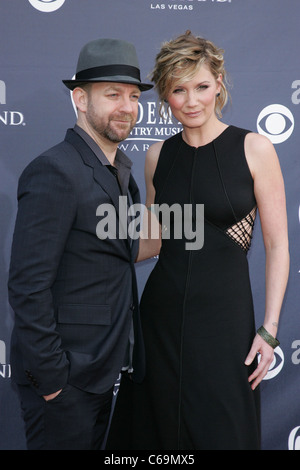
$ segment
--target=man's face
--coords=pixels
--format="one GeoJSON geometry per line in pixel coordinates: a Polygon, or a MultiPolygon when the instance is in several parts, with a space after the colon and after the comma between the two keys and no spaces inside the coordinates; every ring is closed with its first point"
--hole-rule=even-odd
{"type": "Polygon", "coordinates": [[[107,139],[111,142],[118,143],[126,139],[136,123],[138,114],[138,101],[141,93],[139,88],[135,85],[118,83],[98,82],[93,84],[86,90],[88,98],[86,113],[86,121],[92,132],[97,134],[101,138],[107,139]]]}

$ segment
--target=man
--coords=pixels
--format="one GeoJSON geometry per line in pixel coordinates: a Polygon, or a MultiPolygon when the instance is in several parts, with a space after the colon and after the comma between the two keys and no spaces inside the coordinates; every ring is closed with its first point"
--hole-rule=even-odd
{"type": "Polygon", "coordinates": [[[133,378],[138,381],[143,377],[144,360],[137,305],[138,301],[134,265],[139,242],[123,237],[98,238],[96,232],[98,222],[97,209],[103,204],[113,204],[118,215],[120,196],[128,197],[128,204],[139,202],[139,190],[130,172],[131,162],[118,148],[118,144],[128,136],[137,119],[139,93],[153,87],[141,82],[138,62],[134,46],[124,41],[109,39],[100,39],[87,43],[80,52],[75,79],[62,81],[72,91],[79,118],[74,129],[67,131],[65,140],[35,159],[24,171],[19,181],[18,196],[19,205],[13,241],[9,282],[10,303],[15,313],[15,326],[12,334],[11,359],[13,376],[18,385],[24,417],[28,449],[101,449],[110,414],[114,384],[122,368],[133,369],[133,378]]]}

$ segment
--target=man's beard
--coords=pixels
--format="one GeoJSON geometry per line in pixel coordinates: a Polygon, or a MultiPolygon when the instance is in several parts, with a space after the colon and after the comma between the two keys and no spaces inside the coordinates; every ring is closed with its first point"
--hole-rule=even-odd
{"type": "Polygon", "coordinates": [[[95,112],[94,107],[90,105],[86,115],[87,119],[89,123],[97,134],[102,137],[114,143],[119,143],[126,139],[135,125],[135,121],[132,115],[128,114],[110,115],[107,122],[101,121],[95,112]],[[127,122],[123,125],[119,122],[114,130],[111,124],[115,120],[122,120],[127,122]],[[130,123],[130,125],[126,124],[130,123]]]}
{"type": "MultiPolygon", "coordinates": [[[[129,135],[134,126],[134,123],[132,123],[132,118],[126,122],[130,122],[130,127],[126,124],[122,126],[119,122],[118,127],[118,131],[113,129],[110,122],[114,120],[112,119],[109,120],[106,126],[100,126],[100,129],[97,129],[97,132],[100,132],[101,135],[107,139],[114,143],[119,143],[126,139],[129,135]]],[[[125,120],[125,117],[121,118],[125,120]]]]}

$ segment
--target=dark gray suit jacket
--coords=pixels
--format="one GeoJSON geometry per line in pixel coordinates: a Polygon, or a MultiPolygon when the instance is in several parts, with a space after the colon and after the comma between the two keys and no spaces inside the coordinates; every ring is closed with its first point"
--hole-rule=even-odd
{"type": "MultiPolygon", "coordinates": [[[[138,240],[131,243],[126,239],[112,239],[100,240],[96,235],[96,227],[99,221],[95,211],[100,204],[113,204],[118,214],[120,192],[114,175],[105,168],[82,138],[72,130],[68,130],[65,140],[31,162],[20,177],[18,193],[18,211],[13,241],[9,281],[9,299],[15,314],[15,324],[12,336],[11,353],[12,375],[18,383],[30,383],[41,396],[60,390],[68,382],[82,389],[96,393],[103,393],[113,386],[123,365],[132,318],[134,323],[135,343],[133,356],[134,380],[141,381],[144,373],[144,354],[139,319],[137,290],[134,263],[138,248],[138,240]]],[[[137,185],[131,175],[129,186],[133,204],[139,202],[139,193],[137,185]]]]}

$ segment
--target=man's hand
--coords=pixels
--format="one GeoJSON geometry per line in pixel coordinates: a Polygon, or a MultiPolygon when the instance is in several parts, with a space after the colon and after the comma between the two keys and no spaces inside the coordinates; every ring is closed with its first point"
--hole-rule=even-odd
{"type": "Polygon", "coordinates": [[[47,401],[49,401],[55,398],[60,393],[62,389],[60,389],[60,390],[56,392],[49,395],[43,396],[43,398],[47,401]]]}

